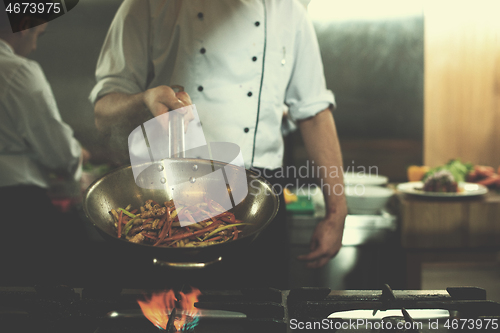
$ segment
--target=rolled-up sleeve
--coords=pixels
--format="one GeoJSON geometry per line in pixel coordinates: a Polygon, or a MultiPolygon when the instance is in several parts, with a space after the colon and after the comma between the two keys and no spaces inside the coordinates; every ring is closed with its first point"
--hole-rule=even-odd
{"type": "Polygon", "coordinates": [[[291,77],[285,96],[285,102],[289,108],[289,112],[293,120],[299,120],[311,117],[315,115],[319,112],[335,104],[334,96],[332,92],[326,88],[322,61],[319,46],[313,25],[304,13],[303,21],[298,25],[297,35],[294,52],[295,62],[291,77]]]}
{"type": "Polygon", "coordinates": [[[147,83],[149,70],[151,65],[149,59],[149,22],[150,18],[149,11],[149,1],[139,0],[125,0],[120,7],[112,23],[107,35],[99,57],[96,72],[96,78],[97,82],[89,97],[90,101],[94,104],[99,98],[107,94],[114,92],[133,94],[141,92],[145,90],[147,83]]]}

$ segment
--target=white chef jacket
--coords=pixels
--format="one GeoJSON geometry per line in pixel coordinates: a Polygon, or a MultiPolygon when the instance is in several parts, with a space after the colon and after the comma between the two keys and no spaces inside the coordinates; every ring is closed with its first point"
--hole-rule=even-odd
{"type": "Polygon", "coordinates": [[[101,52],[96,71],[97,83],[90,95],[90,100],[94,102],[103,95],[113,92],[135,94],[160,85],[182,85],[189,94],[197,108],[207,142],[229,141],[237,144],[241,149],[246,166],[264,167],[273,169],[281,166],[283,157],[283,139],[281,135],[283,104],[288,105],[290,116],[295,120],[311,117],[334,103],[334,96],[326,87],[317,39],[312,25],[303,6],[295,0],[124,0],[112,23],[101,52]]]}
{"type": "Polygon", "coordinates": [[[48,175],[50,171],[58,171],[66,173],[77,179],[81,176],[80,160],[81,150],[79,143],[74,139],[72,129],[62,121],[51,89],[38,62],[16,55],[10,45],[0,39],[0,186],[29,185],[34,185],[44,188],[48,188],[48,175]]]}

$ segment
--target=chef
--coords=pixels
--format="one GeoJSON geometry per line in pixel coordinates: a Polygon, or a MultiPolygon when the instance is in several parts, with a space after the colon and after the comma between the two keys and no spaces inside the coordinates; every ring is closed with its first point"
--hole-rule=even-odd
{"type": "MultiPolygon", "coordinates": [[[[191,122],[188,127],[202,125],[208,142],[230,141],[240,146],[246,168],[254,168],[280,186],[285,180],[276,171],[282,167],[284,146],[281,131],[283,104],[288,106],[290,116],[297,122],[309,153],[316,165],[341,168],[342,159],[334,122],[331,111],[335,105],[333,95],[326,87],[317,39],[312,25],[303,6],[297,0],[218,0],[214,1],[198,0],[125,0],[114,18],[103,46],[96,70],[97,82],[89,97],[95,105],[95,118],[97,129],[113,140],[128,133],[147,119],[194,102],[198,111],[200,122],[191,122]],[[171,90],[172,85],[182,85],[188,94],[180,95],[171,90]]],[[[311,241],[311,252],[299,257],[311,268],[323,267],[340,249],[344,222],[347,211],[344,196],[325,191],[327,215],[317,226],[311,241]]],[[[285,254],[285,220],[282,213],[271,226],[278,238],[268,237],[273,244],[256,256],[260,260],[285,254]]],[[[322,174],[322,180],[330,190],[342,184],[342,178],[322,174]]],[[[271,270],[266,275],[272,275],[283,260],[269,260],[270,264],[258,271],[271,270]]]]}
{"type": "Polygon", "coordinates": [[[45,31],[47,24],[43,17],[20,14],[12,17],[10,21],[19,32],[14,33],[4,12],[0,12],[0,196],[0,210],[2,217],[2,261],[1,266],[3,279],[11,273],[22,275],[18,270],[26,268],[31,269],[41,275],[57,274],[56,267],[51,267],[50,264],[62,267],[55,257],[56,253],[71,252],[67,247],[64,252],[57,248],[60,240],[71,237],[59,215],[52,205],[47,193],[49,185],[49,173],[55,172],[72,180],[77,180],[81,173],[81,165],[83,158],[89,156],[88,152],[80,147],[79,142],[74,138],[72,129],[62,120],[50,87],[39,64],[25,57],[37,48],[38,39],[45,31]]]}

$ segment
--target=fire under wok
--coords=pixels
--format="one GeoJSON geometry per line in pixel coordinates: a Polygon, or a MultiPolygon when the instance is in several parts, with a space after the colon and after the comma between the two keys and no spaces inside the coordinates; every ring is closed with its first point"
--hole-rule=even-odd
{"type": "Polygon", "coordinates": [[[278,212],[279,200],[271,185],[252,171],[225,163],[201,159],[175,158],[149,163],[136,178],[131,166],[121,167],[105,175],[91,184],[84,194],[83,209],[87,218],[106,240],[134,251],[159,265],[181,268],[199,268],[218,261],[229,255],[234,256],[243,251],[270,223],[278,212]],[[230,210],[237,219],[249,224],[245,226],[237,239],[222,243],[198,247],[162,247],[145,244],[132,243],[123,238],[118,238],[111,210],[130,205],[134,208],[140,208],[148,199],[161,203],[174,199],[202,203],[205,197],[214,197],[230,196],[232,205],[230,210]],[[225,182],[221,184],[221,171],[225,182]],[[163,173],[169,177],[162,177],[163,173]]]}

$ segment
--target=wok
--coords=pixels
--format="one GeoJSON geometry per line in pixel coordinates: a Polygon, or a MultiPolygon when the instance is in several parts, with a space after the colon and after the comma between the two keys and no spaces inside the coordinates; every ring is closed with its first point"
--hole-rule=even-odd
{"type": "Polygon", "coordinates": [[[180,268],[199,268],[218,261],[227,256],[240,254],[270,223],[276,215],[279,205],[278,197],[269,183],[254,172],[228,164],[211,160],[178,158],[160,161],[153,163],[145,168],[135,180],[131,166],[121,167],[105,175],[91,184],[84,194],[83,203],[83,209],[87,218],[108,241],[112,241],[119,246],[124,246],[151,260],[156,264],[180,268]],[[246,175],[246,183],[248,187],[248,194],[230,210],[236,218],[251,224],[244,227],[238,239],[219,244],[200,247],[184,247],[176,248],[156,247],[146,244],[137,244],[118,237],[110,211],[119,207],[125,207],[130,204],[135,208],[143,205],[146,200],[151,199],[160,203],[171,200],[173,193],[171,189],[175,183],[176,199],[180,192],[183,197],[203,203],[203,197],[211,195],[213,191],[220,191],[221,186],[215,186],[219,178],[215,177],[215,170],[225,169],[226,186],[222,191],[227,191],[227,195],[231,195],[236,190],[227,184],[235,184],[233,177],[239,173],[240,177],[246,175]],[[149,180],[153,173],[157,178],[158,170],[165,170],[175,177],[169,177],[167,183],[162,177],[163,188],[148,188],[136,185],[149,180]]]}

